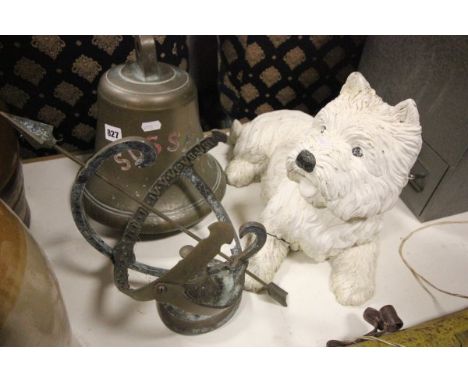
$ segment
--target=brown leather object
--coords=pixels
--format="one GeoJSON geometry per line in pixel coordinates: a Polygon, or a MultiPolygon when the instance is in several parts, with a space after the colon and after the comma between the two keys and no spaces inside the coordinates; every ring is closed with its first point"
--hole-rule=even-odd
{"type": "Polygon", "coordinates": [[[25,224],[29,227],[30,221],[30,213],[29,206],[26,199],[24,185],[22,166],[19,161],[15,173],[11,177],[9,181],[1,191],[0,194],[0,198],[4,200],[7,205],[16,213],[25,224]]]}
{"type": "MultiPolygon", "coordinates": [[[[369,336],[378,337],[388,333],[398,332],[403,326],[403,322],[392,305],[386,305],[378,310],[371,307],[366,308],[363,314],[364,320],[373,326],[372,330],[363,336],[369,336]]],[[[350,346],[364,341],[364,337],[358,337],[357,339],[350,341],[331,340],[327,342],[327,347],[335,347],[350,346]]]]}
{"type": "Polygon", "coordinates": [[[21,192],[17,202],[11,207],[18,217],[22,220],[24,224],[28,227],[30,226],[30,220],[31,216],[30,213],[30,209],[27,200],[26,201],[24,186],[21,190],[21,192]]]}
{"type": "Polygon", "coordinates": [[[22,167],[19,155],[19,146],[16,133],[2,118],[0,121],[0,197],[20,218],[28,227],[30,223],[30,210],[25,195],[22,167]]]}
{"type": "Polygon", "coordinates": [[[0,198],[4,200],[6,204],[10,206],[14,211],[14,206],[19,202],[20,197],[24,197],[24,184],[22,168],[21,163],[18,164],[14,170],[15,170],[9,180],[6,184],[0,191],[0,198]]]}
{"type": "Polygon", "coordinates": [[[2,191],[11,178],[15,172],[19,163],[19,147],[15,131],[4,121],[0,119],[0,191],[2,191]]]}

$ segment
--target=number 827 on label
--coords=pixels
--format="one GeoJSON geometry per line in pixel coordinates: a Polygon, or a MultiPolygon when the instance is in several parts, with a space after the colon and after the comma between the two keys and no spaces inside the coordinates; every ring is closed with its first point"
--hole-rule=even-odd
{"type": "Polygon", "coordinates": [[[120,128],[106,124],[105,125],[105,136],[106,140],[113,141],[115,141],[122,138],[122,133],[120,128]]]}

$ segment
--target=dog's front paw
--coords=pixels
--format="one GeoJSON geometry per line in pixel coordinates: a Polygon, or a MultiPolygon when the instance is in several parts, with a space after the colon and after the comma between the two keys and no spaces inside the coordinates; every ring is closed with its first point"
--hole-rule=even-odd
{"type": "MultiPolygon", "coordinates": [[[[256,262],[251,260],[249,263],[248,270],[257,276],[261,279],[266,283],[270,283],[273,279],[275,272],[269,272],[263,267],[256,262]]],[[[246,273],[245,280],[244,289],[248,291],[255,292],[259,292],[264,289],[264,286],[246,273]]]]}
{"type": "Polygon", "coordinates": [[[251,163],[241,159],[233,159],[227,167],[225,171],[229,184],[236,187],[242,187],[247,185],[251,183],[254,179],[256,175],[256,167],[251,163]]]}
{"type": "Polygon", "coordinates": [[[331,288],[338,302],[343,305],[350,306],[357,306],[361,305],[373,296],[374,292],[374,282],[370,280],[355,278],[344,274],[332,275],[331,280],[331,288]]]}
{"type": "Polygon", "coordinates": [[[251,292],[256,292],[256,293],[260,292],[263,288],[263,285],[258,282],[251,277],[247,275],[245,277],[244,289],[251,292]]]}
{"type": "Polygon", "coordinates": [[[335,295],[338,302],[343,305],[350,305],[354,306],[361,305],[373,296],[375,285],[375,262],[377,251],[377,246],[374,240],[367,243],[349,248],[334,257],[330,259],[332,269],[330,281],[330,286],[335,295]]]}
{"type": "MultiPolygon", "coordinates": [[[[269,284],[274,278],[275,274],[288,252],[288,246],[283,242],[273,237],[268,236],[264,246],[249,260],[249,264],[247,269],[261,279],[264,283],[269,284]]],[[[245,289],[251,291],[257,292],[263,289],[263,285],[255,280],[247,274],[245,276],[245,289]]]]}

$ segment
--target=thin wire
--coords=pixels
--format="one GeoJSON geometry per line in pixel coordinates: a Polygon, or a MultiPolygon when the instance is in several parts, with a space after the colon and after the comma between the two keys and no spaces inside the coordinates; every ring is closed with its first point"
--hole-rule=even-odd
{"type": "Polygon", "coordinates": [[[365,335],[366,336],[357,337],[360,339],[372,341],[375,341],[383,343],[393,347],[406,347],[403,345],[388,341],[378,337],[365,335]]]}
{"type": "Polygon", "coordinates": [[[278,240],[282,241],[288,244],[289,245],[291,245],[291,243],[284,239],[279,237],[276,235],[272,234],[268,232],[266,232],[266,234],[277,239],[278,240]]]}
{"type": "Polygon", "coordinates": [[[437,286],[419,273],[411,266],[405,258],[403,250],[406,243],[414,234],[430,227],[442,225],[457,224],[468,224],[468,221],[446,221],[442,222],[438,222],[429,224],[419,228],[413,231],[403,239],[400,245],[399,250],[399,255],[403,262],[407,267],[424,290],[428,293],[433,297],[434,297],[431,292],[424,283],[425,283],[440,292],[452,296],[461,298],[468,299],[468,295],[461,294],[448,291],[441,288],[437,286]]]}

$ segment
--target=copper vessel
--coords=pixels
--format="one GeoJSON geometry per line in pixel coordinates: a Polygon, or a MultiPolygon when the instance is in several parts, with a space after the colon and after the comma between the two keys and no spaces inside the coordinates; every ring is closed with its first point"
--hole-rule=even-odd
{"type": "Polygon", "coordinates": [[[66,310],[56,278],[43,252],[26,228],[4,202],[0,200],[0,346],[67,346],[73,344],[73,339],[66,310]]]}

